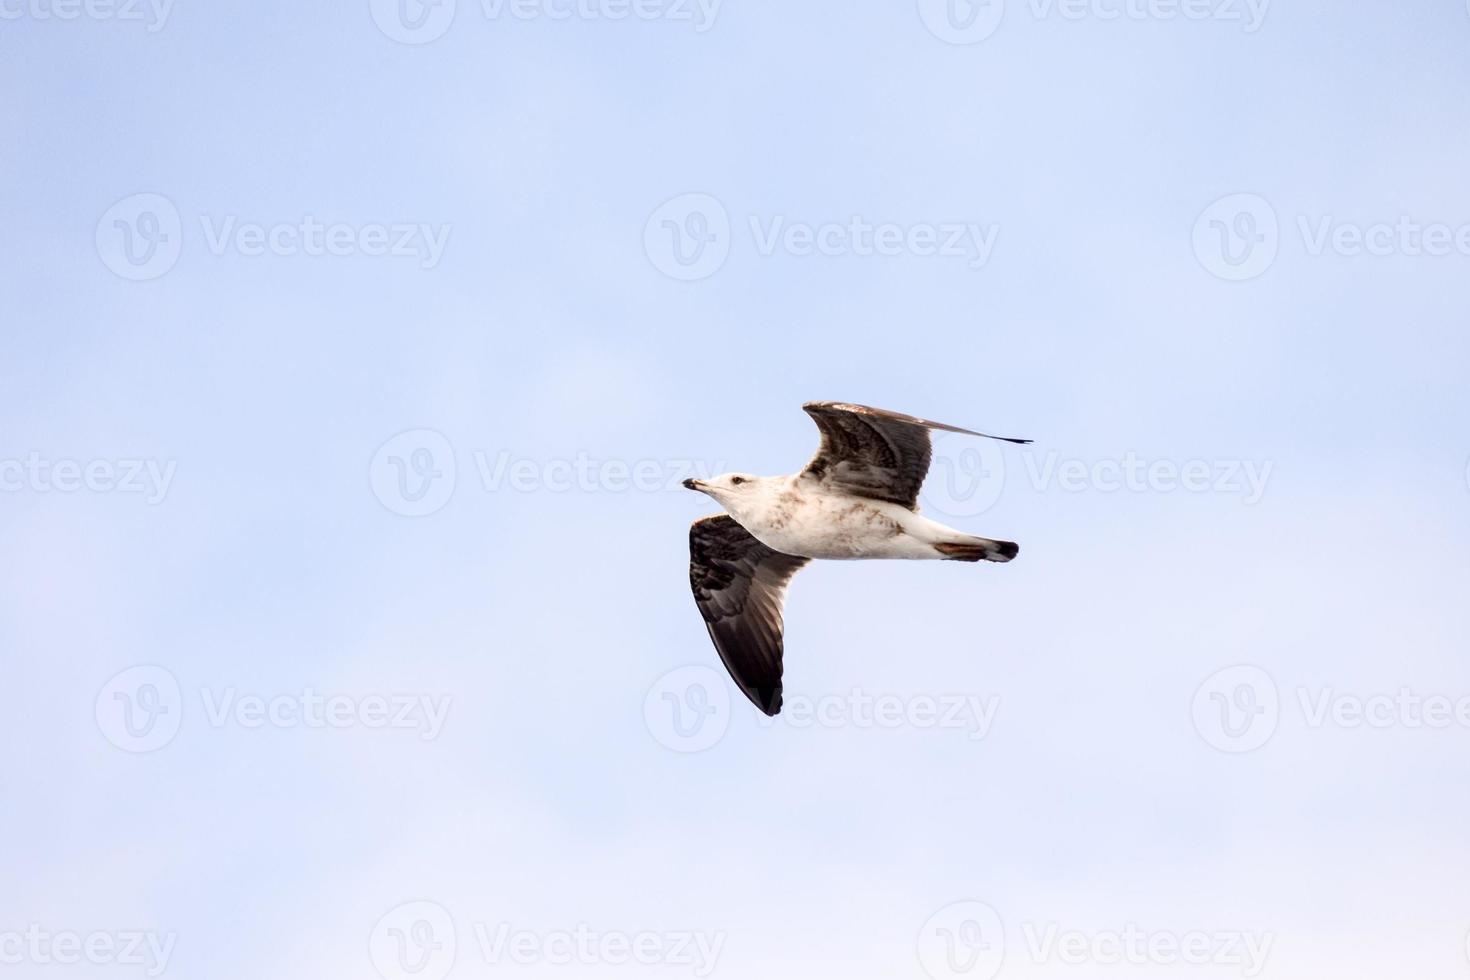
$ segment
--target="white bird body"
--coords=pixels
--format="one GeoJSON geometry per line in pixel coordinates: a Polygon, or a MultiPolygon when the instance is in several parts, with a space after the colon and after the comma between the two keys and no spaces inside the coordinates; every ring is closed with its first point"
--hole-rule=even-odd
{"type": "Polygon", "coordinates": [[[951,557],[934,547],[940,543],[974,543],[983,540],[933,521],[910,509],[887,501],[866,499],[834,492],[804,474],[775,477],[745,477],[738,493],[714,484],[702,485],[754,538],[775,551],[807,558],[835,560],[874,559],[943,559],[951,557]]]}

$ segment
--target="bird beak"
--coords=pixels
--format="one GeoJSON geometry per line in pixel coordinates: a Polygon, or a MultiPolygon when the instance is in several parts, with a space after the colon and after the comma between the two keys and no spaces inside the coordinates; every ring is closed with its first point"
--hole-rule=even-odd
{"type": "Polygon", "coordinates": [[[682,484],[685,488],[693,490],[703,490],[703,484],[698,480],[693,478],[689,478],[682,481],[682,484]]]}

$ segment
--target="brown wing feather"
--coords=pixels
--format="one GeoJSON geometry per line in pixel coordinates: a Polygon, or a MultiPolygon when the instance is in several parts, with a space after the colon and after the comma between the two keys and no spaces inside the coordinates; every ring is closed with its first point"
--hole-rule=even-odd
{"type": "Polygon", "coordinates": [[[782,672],[783,638],[782,602],[787,582],[809,559],[780,553],[764,546],[727,514],[697,520],[690,529],[690,579],[694,597],[716,648],[729,673],[745,695],[768,716],[778,713],[782,703],[782,672]]]}
{"type": "Polygon", "coordinates": [[[820,429],[823,441],[802,475],[826,482],[849,494],[895,503],[916,510],[918,494],[931,463],[932,447],[929,430],[935,429],[1025,444],[1028,440],[999,437],[899,413],[854,404],[834,402],[812,402],[802,406],[820,429]]]}

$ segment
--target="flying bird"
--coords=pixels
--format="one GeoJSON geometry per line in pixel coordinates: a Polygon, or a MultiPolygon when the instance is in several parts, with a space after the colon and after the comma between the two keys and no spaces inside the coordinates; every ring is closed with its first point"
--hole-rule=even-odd
{"type": "Polygon", "coordinates": [[[708,480],[688,479],[682,485],[709,495],[727,512],[695,520],[690,530],[690,580],[696,603],[723,663],[742,692],[766,715],[776,715],[782,706],[783,636],[782,603],[789,579],[811,559],[919,559],[1008,562],[1019,552],[1017,544],[967,534],[919,515],[917,497],[932,460],[931,430],[941,430],[1024,444],[1032,440],[1000,437],[862,405],[812,401],[803,406],[821,432],[820,448],[804,469],[794,475],[763,477],[731,472],[708,480]]]}

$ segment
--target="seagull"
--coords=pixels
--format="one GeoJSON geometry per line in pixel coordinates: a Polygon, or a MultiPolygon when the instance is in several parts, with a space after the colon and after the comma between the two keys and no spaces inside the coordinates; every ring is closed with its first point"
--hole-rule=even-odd
{"type": "Polygon", "coordinates": [[[862,405],[822,401],[802,405],[822,433],[819,449],[803,470],[793,475],[765,477],[730,472],[708,480],[686,479],[682,486],[710,495],[726,512],[696,520],[690,528],[690,581],[695,600],[720,657],[739,689],[766,715],[775,716],[782,706],[783,636],[782,602],[790,578],[811,559],[919,559],[1008,562],[1018,554],[1018,544],[966,534],[919,515],[917,497],[932,460],[931,429],[1027,444],[1032,440],[1000,437],[862,405]]]}

